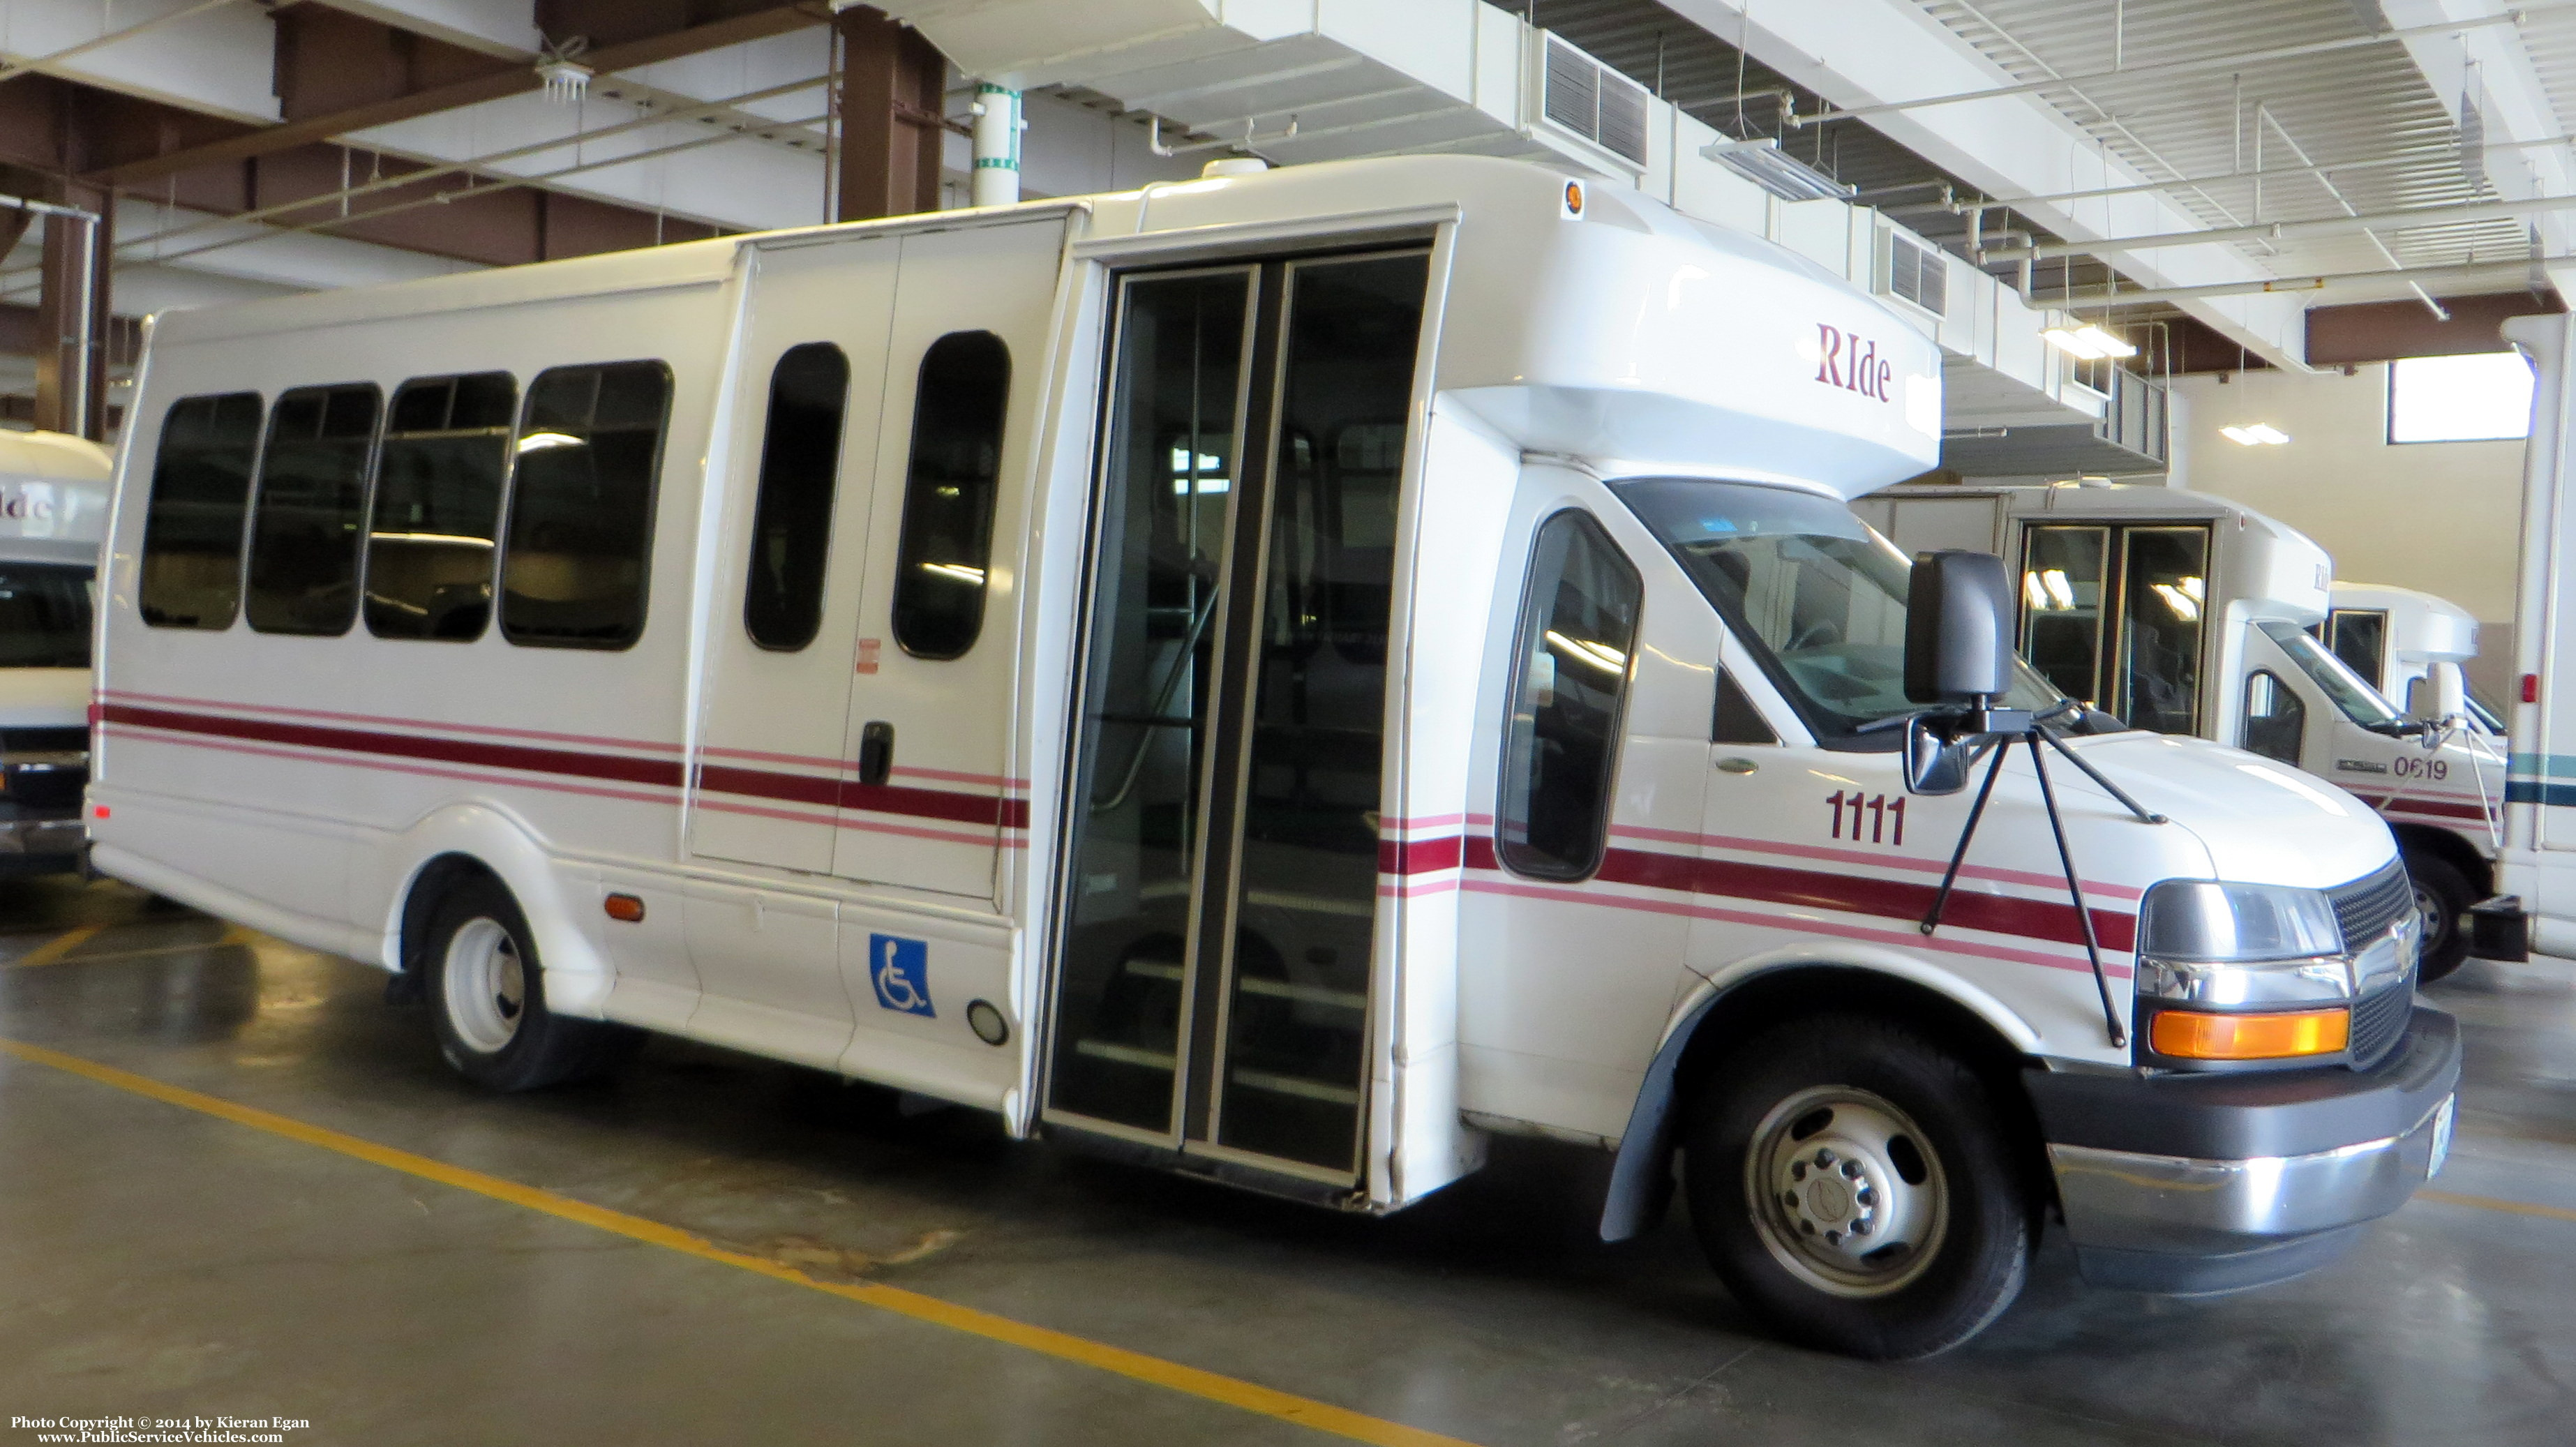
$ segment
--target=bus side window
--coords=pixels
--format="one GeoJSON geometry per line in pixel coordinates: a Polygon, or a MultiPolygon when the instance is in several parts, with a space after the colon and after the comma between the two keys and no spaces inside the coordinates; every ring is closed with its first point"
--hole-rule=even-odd
{"type": "Polygon", "coordinates": [[[819,632],[850,368],[842,349],[825,341],[789,347],[773,368],[746,574],[743,622],[751,639],[762,649],[792,652],[805,648],[819,632]]]}
{"type": "Polygon", "coordinates": [[[348,631],[357,614],[360,547],[368,468],[383,397],[372,383],[294,388],[282,393],[272,410],[253,504],[245,616],[255,632],[334,637],[348,631]]]}
{"type": "Polygon", "coordinates": [[[1711,741],[1718,744],[1777,745],[1780,739],[1729,670],[1720,667],[1717,674],[1711,741]]]}
{"type": "Polygon", "coordinates": [[[491,609],[493,563],[516,394],[516,380],[506,371],[407,380],[395,394],[379,455],[366,558],[364,612],[369,631],[378,637],[471,641],[484,633],[491,609]]]}
{"type": "Polygon", "coordinates": [[[632,646],[644,628],[657,475],[672,389],[670,369],[658,360],[556,367],[539,374],[528,389],[518,441],[502,567],[501,630],[511,643],[523,646],[622,649],[632,646]]]}
{"type": "Polygon", "coordinates": [[[943,335],[927,349],[919,373],[892,608],[894,636],[905,652],[924,659],[955,659],[968,651],[980,634],[1011,362],[1005,342],[988,331],[943,335]]]}
{"type": "Polygon", "coordinates": [[[2305,708],[2298,695],[2271,672],[2258,670],[2247,677],[2241,747],[2251,752],[2297,768],[2302,754],[2305,708]]]}
{"type": "Polygon", "coordinates": [[[239,606],[243,533],[264,405],[258,393],[182,397],[166,413],[156,455],[150,500],[147,506],[139,588],[139,612],[148,625],[167,628],[229,629],[239,606]]]}
{"type": "Polygon", "coordinates": [[[1559,879],[1585,878],[1597,868],[1603,851],[1642,588],[1640,577],[1610,537],[1589,514],[1569,508],[1548,519],[1538,530],[1522,609],[1498,811],[1497,852],[1502,863],[1520,874],[1559,879]]]}

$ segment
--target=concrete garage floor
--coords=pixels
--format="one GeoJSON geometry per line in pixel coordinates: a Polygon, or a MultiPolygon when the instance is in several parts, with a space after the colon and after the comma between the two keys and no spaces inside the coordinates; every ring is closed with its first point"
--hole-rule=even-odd
{"type": "Polygon", "coordinates": [[[2235,1298],[2183,1303],[2082,1289],[2053,1237],[2020,1304],[1996,1329],[1950,1357],[1891,1369],[1815,1355],[1768,1342],[1713,1283],[1680,1225],[1613,1249],[1590,1239],[1599,1158],[1507,1144],[1490,1170],[1389,1221],[1353,1220],[1012,1142],[970,1111],[904,1116],[885,1094],[664,1040],[610,1082],[506,1099],[474,1093],[445,1070],[420,1014],[383,1006],[379,972],[247,934],[108,882],[0,881],[0,1039],[43,1049],[0,1054],[0,1428],[10,1416],[289,1416],[295,1444],[1132,1443],[1392,1442],[1555,1443],[2560,1443],[2576,1424],[2576,965],[2472,966],[2432,995],[2465,1022],[2471,1053],[2457,1153],[2435,1190],[2380,1226],[2344,1261],[2296,1284],[2235,1298]]]}

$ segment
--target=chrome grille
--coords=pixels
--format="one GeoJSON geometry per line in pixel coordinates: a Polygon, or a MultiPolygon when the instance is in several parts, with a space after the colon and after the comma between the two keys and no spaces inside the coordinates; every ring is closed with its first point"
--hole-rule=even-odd
{"type": "Polygon", "coordinates": [[[2401,861],[2392,860],[2386,867],[2360,879],[2328,891],[2348,951],[2357,952],[2380,937],[2391,926],[2415,908],[2411,885],[2401,861]]]}
{"type": "MultiPolygon", "coordinates": [[[[2328,892],[2348,951],[2357,953],[2383,937],[2389,929],[2416,909],[2411,884],[2401,861],[2393,861],[2379,871],[2328,892]]],[[[2352,1008],[2347,1057],[2353,1069],[2367,1069],[2379,1063],[2399,1041],[2411,1016],[2415,965],[2410,960],[2405,980],[2358,999],[2352,1008]]]]}

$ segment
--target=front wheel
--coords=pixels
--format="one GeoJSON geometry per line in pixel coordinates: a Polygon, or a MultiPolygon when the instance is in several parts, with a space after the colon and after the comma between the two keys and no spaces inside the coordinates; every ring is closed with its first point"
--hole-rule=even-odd
{"type": "Polygon", "coordinates": [[[607,1068],[632,1044],[632,1033],[602,1022],[565,1018],[546,1009],[542,970],[525,917],[509,891],[494,879],[472,878],[454,885],[433,911],[423,966],[427,972],[426,989],[443,1055],[454,1068],[477,1084],[500,1091],[523,1091],[591,1074],[607,1068]]]}
{"type": "Polygon", "coordinates": [[[1688,1130],[1684,1171],[1693,1224],[1711,1264],[1732,1293],[1789,1337],[1811,1345],[1873,1360],[1927,1357],[1965,1342],[1997,1318],[2021,1291],[2035,1235],[2034,1198],[1992,1091],[1960,1060],[1903,1026],[1868,1017],[1826,1016],[1786,1024],[1758,1038],[1703,1083],[1688,1130]]]}
{"type": "Polygon", "coordinates": [[[2471,942],[2463,921],[2474,901],[2469,883],[2457,867],[2432,854],[2409,850],[2403,857],[2422,928],[2417,983],[2431,983],[2455,971],[2467,959],[2471,942]]]}

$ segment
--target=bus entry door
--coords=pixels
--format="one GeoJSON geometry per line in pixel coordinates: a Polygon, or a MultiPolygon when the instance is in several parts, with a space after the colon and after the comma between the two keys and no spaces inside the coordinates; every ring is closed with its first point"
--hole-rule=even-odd
{"type": "Polygon", "coordinates": [[[1092,586],[1076,705],[1060,956],[1054,976],[1046,1118],[1083,1131],[1343,1187],[1362,1177],[1378,921],[1378,860],[1397,506],[1427,279],[1427,255],[1410,251],[1124,275],[1119,282],[1113,385],[1102,441],[1092,586]]]}

